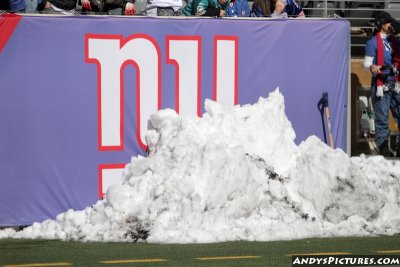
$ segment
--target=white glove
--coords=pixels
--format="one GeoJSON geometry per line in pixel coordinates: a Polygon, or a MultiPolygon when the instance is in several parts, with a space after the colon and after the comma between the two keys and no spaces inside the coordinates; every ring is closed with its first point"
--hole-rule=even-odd
{"type": "Polygon", "coordinates": [[[382,97],[383,95],[383,86],[377,86],[376,95],[378,97],[382,97]]]}

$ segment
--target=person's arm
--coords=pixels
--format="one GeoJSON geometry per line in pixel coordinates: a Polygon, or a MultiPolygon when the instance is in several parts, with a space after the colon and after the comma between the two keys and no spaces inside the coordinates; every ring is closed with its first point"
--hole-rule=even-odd
{"type": "Polygon", "coordinates": [[[363,64],[364,68],[368,69],[371,73],[376,74],[380,74],[381,72],[380,70],[381,66],[374,64],[374,61],[376,57],[376,46],[374,40],[372,40],[372,39],[368,41],[365,48],[365,56],[363,64]]]}
{"type": "Polygon", "coordinates": [[[365,69],[370,70],[370,68],[373,64],[374,57],[368,56],[366,55],[364,59],[363,65],[365,69]]]}
{"type": "Polygon", "coordinates": [[[273,13],[271,15],[272,18],[286,18],[288,14],[285,12],[283,12],[285,8],[286,4],[282,0],[279,0],[275,3],[275,7],[273,13]]]}
{"type": "Polygon", "coordinates": [[[374,57],[365,56],[364,63],[364,68],[368,69],[371,73],[376,74],[381,74],[381,68],[382,66],[377,65],[373,64],[374,57]]]}
{"type": "Polygon", "coordinates": [[[290,7],[291,11],[292,11],[290,15],[295,17],[298,18],[305,18],[305,15],[303,10],[301,6],[294,0],[288,0],[288,4],[289,2],[291,6],[290,7]]]}
{"type": "Polygon", "coordinates": [[[192,13],[193,7],[193,1],[189,1],[186,6],[182,9],[182,13],[186,16],[191,16],[195,14],[192,13]]]}
{"type": "Polygon", "coordinates": [[[273,14],[272,13],[272,17],[284,18],[289,17],[301,18],[305,18],[305,15],[301,6],[294,0],[278,0],[273,14]],[[283,9],[282,7],[283,4],[283,9]]]}

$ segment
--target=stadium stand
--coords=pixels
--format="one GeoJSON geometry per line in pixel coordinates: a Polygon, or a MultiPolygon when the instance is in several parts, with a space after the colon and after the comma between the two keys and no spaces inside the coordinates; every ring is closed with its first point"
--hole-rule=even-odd
{"type": "MultiPolygon", "coordinates": [[[[303,7],[306,17],[317,18],[328,18],[341,17],[350,21],[351,27],[351,48],[352,56],[360,56],[364,53],[363,48],[367,39],[372,35],[374,27],[374,14],[380,10],[384,10],[390,13],[394,18],[399,19],[400,17],[400,0],[386,0],[382,1],[366,0],[354,0],[348,1],[344,0],[332,1],[313,1],[303,0],[297,2],[303,7]]],[[[137,15],[143,15],[146,7],[146,0],[136,0],[137,15]]],[[[1,1],[0,9],[6,9],[5,5],[6,1],[1,1]]],[[[249,2],[250,10],[253,4],[253,0],[248,0],[249,2]]],[[[77,5],[77,11],[82,12],[81,6],[77,5]]],[[[184,4],[186,4],[186,0],[182,0],[184,4]]]]}

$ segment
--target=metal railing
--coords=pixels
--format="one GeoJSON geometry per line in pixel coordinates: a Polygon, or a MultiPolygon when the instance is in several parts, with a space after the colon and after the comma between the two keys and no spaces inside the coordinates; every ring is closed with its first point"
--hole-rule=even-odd
{"type": "Polygon", "coordinates": [[[396,17],[400,17],[400,1],[398,0],[391,1],[391,0],[380,1],[364,0],[363,1],[359,0],[345,1],[346,0],[330,1],[324,0],[326,1],[299,1],[299,3],[303,8],[309,17],[332,17],[336,15],[349,19],[363,20],[372,18],[371,15],[378,11],[385,10],[392,14],[392,16],[396,17]]]}
{"type": "Polygon", "coordinates": [[[359,0],[345,1],[346,0],[330,1],[325,0],[323,1],[298,1],[302,7],[307,17],[314,18],[323,17],[321,18],[340,17],[349,20],[351,28],[351,44],[352,56],[362,56],[364,53],[364,47],[367,40],[373,35],[375,27],[375,22],[374,18],[375,14],[381,11],[385,11],[392,15],[393,18],[400,20],[400,0],[387,0],[383,1],[363,0],[364,1],[359,0]]]}

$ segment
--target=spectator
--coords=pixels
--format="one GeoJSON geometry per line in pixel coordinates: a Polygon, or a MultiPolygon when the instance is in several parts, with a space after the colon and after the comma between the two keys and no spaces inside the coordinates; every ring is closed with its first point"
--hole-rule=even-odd
{"type": "MultiPolygon", "coordinates": [[[[380,12],[375,21],[378,32],[366,43],[365,52],[364,67],[368,69],[372,73],[371,86],[371,98],[373,107],[375,114],[375,129],[376,133],[375,140],[381,155],[386,156],[393,156],[389,144],[390,129],[389,128],[389,110],[391,110],[394,118],[399,126],[400,95],[399,97],[400,88],[397,71],[400,63],[400,49],[399,40],[394,37],[392,25],[395,21],[388,12],[380,12]]],[[[397,143],[397,157],[399,154],[400,147],[397,143]]]]}
{"type": "Polygon", "coordinates": [[[247,0],[234,0],[236,1],[231,1],[228,6],[226,12],[226,16],[231,17],[250,17],[250,10],[249,5],[247,0]]]}
{"type": "Polygon", "coordinates": [[[254,0],[252,11],[253,16],[258,17],[263,17],[284,18],[291,17],[304,18],[305,15],[301,6],[296,3],[295,0],[254,0]]]}
{"type": "Polygon", "coordinates": [[[136,9],[134,4],[135,0],[82,0],[82,9],[84,12],[88,12],[92,11],[98,13],[105,13],[109,15],[133,15],[136,13],[136,9]]]}
{"type": "Polygon", "coordinates": [[[178,16],[182,15],[182,0],[148,0],[146,8],[146,15],[151,16],[178,16]]]}
{"type": "Polygon", "coordinates": [[[225,16],[227,6],[229,5],[230,0],[192,0],[182,9],[182,13],[187,16],[202,16],[217,17],[221,17],[225,16]]]}

